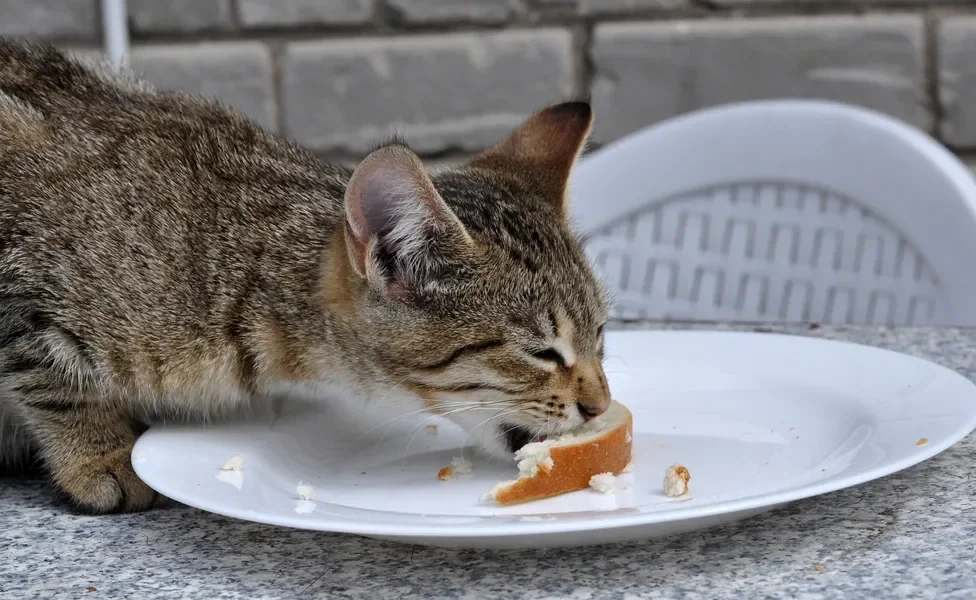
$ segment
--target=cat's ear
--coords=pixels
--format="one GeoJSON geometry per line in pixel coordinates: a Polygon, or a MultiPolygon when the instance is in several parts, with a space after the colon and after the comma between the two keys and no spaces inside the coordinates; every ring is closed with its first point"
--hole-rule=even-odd
{"type": "Polygon", "coordinates": [[[561,212],[565,214],[567,197],[566,190],[571,170],[583,149],[592,126],[593,114],[588,102],[568,102],[548,107],[534,114],[499,144],[472,159],[473,165],[510,171],[530,181],[547,198],[558,205],[561,212]]]}
{"type": "Polygon", "coordinates": [[[414,152],[405,146],[394,144],[379,149],[367,156],[356,168],[347,186],[344,200],[346,220],[345,238],[348,256],[354,270],[371,285],[392,297],[400,296],[423,275],[427,263],[434,260],[433,252],[460,251],[473,242],[464,227],[436,190],[424,166],[414,152]]]}

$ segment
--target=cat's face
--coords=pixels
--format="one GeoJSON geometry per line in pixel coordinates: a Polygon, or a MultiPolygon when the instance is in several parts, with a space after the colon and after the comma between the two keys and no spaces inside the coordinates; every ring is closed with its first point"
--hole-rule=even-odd
{"type": "Polygon", "coordinates": [[[573,429],[607,409],[610,397],[603,369],[603,331],[608,303],[566,219],[566,180],[590,126],[589,106],[581,103],[554,106],[535,115],[499,146],[474,159],[471,164],[430,177],[408,148],[395,144],[372,153],[354,173],[347,194],[347,253],[355,271],[366,283],[357,308],[362,340],[376,356],[375,363],[402,389],[419,396],[433,410],[457,422],[470,433],[469,441],[496,455],[505,455],[540,437],[573,429]]]}

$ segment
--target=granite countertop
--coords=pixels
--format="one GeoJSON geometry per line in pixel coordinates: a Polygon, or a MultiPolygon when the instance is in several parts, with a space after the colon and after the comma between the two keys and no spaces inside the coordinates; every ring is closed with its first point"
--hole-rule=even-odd
{"type": "MultiPolygon", "coordinates": [[[[0,481],[0,598],[285,598],[308,597],[383,599],[432,598],[570,598],[578,600],[612,598],[975,598],[976,586],[976,435],[971,435],[951,449],[906,471],[854,488],[803,501],[745,521],[700,532],[643,542],[587,548],[531,551],[463,551],[400,545],[351,536],[283,529],[224,518],[175,504],[143,514],[100,517],[80,516],[53,504],[41,482],[21,479],[0,481]]],[[[938,362],[971,378],[976,377],[976,330],[946,329],[810,328],[792,328],[795,333],[848,340],[902,351],[938,362]]]]}

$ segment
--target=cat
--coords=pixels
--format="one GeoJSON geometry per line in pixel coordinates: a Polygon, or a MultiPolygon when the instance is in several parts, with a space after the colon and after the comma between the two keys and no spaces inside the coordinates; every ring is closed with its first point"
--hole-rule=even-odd
{"type": "Polygon", "coordinates": [[[496,145],[459,166],[431,174],[405,142],[395,138],[370,153],[354,168],[326,163],[286,139],[261,130],[240,113],[217,102],[156,89],[135,77],[92,67],[48,45],[0,41],[0,460],[10,464],[34,452],[53,484],[79,510],[91,513],[138,511],[152,506],[156,494],[133,473],[129,455],[137,435],[161,415],[221,415],[282,386],[341,386],[363,403],[392,397],[400,411],[427,409],[470,429],[486,454],[505,457],[531,440],[575,428],[606,410],[610,394],[602,365],[607,299],[567,218],[567,181],[592,126],[592,110],[587,102],[566,102],[541,109],[496,145]]]}

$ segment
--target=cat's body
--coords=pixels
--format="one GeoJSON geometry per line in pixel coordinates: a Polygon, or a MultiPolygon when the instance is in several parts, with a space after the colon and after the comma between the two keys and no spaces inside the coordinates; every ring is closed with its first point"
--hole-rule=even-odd
{"type": "Polygon", "coordinates": [[[0,462],[16,461],[33,445],[57,484],[79,507],[96,512],[145,508],[154,494],[132,474],[128,454],[140,426],[164,414],[207,415],[234,409],[283,385],[339,384],[366,400],[393,396],[405,412],[425,407],[443,413],[466,407],[454,417],[467,428],[509,425],[517,434],[492,429],[488,451],[498,452],[538,433],[569,429],[605,406],[607,391],[599,360],[604,301],[562,216],[565,179],[589,126],[589,108],[577,103],[544,111],[496,149],[431,180],[411,150],[397,142],[377,150],[355,170],[329,165],[218,104],[182,95],[158,93],[136,79],[108,76],[77,64],[51,48],[0,41],[0,462]],[[493,426],[482,421],[493,414],[500,420],[493,426]]]}

